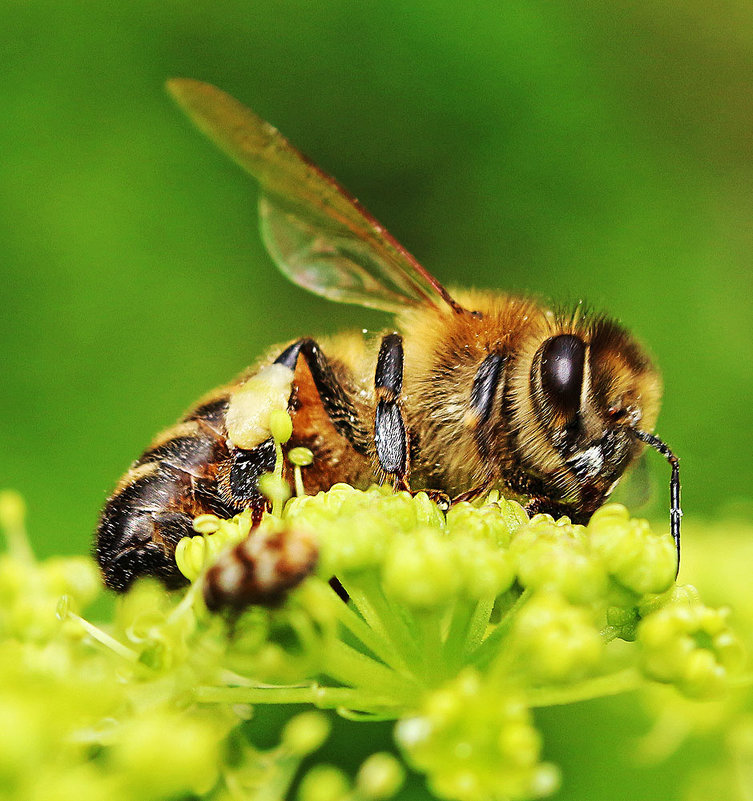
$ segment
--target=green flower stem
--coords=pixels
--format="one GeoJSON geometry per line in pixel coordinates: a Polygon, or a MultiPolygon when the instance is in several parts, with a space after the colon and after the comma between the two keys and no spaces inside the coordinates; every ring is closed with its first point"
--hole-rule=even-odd
{"type": "Polygon", "coordinates": [[[406,667],[410,664],[417,664],[422,657],[417,645],[415,633],[407,626],[404,618],[398,609],[393,608],[383,592],[381,584],[375,575],[366,572],[359,575],[357,584],[345,579],[341,580],[351,599],[369,626],[387,641],[392,643],[395,653],[400,654],[406,667]]]}
{"type": "Polygon", "coordinates": [[[296,687],[228,687],[200,686],[195,689],[194,698],[201,703],[224,704],[296,704],[309,703],[320,708],[335,709],[341,707],[348,709],[357,709],[362,711],[375,710],[381,711],[393,708],[398,711],[404,708],[401,702],[392,697],[370,694],[361,689],[333,687],[324,687],[314,683],[308,686],[296,687]]]}
{"type": "Polygon", "coordinates": [[[454,673],[463,660],[471,626],[478,605],[465,599],[458,599],[453,609],[443,651],[443,659],[446,665],[448,675],[454,673]]]}
{"type": "Polygon", "coordinates": [[[358,639],[364,646],[389,667],[402,674],[409,677],[412,673],[407,664],[391,643],[370,626],[355,612],[350,604],[345,604],[328,583],[322,582],[322,601],[330,605],[340,623],[358,639]]]}
{"type": "Polygon", "coordinates": [[[492,661],[499,651],[501,641],[507,636],[515,620],[516,613],[525,605],[533,592],[526,588],[503,615],[502,619],[493,632],[482,642],[471,656],[469,661],[476,667],[485,668],[492,661]]]}
{"type": "Polygon", "coordinates": [[[434,686],[444,679],[445,675],[444,666],[442,660],[442,652],[443,648],[442,635],[443,610],[431,609],[427,610],[418,610],[411,616],[414,622],[413,626],[417,632],[421,648],[422,659],[421,668],[421,674],[427,686],[434,686]]]}
{"type": "Polygon", "coordinates": [[[483,640],[487,630],[491,614],[494,607],[495,599],[492,595],[482,600],[477,603],[470,622],[463,652],[463,657],[465,661],[479,646],[483,640]]]}
{"type": "Polygon", "coordinates": [[[199,596],[203,589],[203,580],[196,580],[191,584],[183,597],[176,607],[171,612],[168,617],[168,622],[172,624],[176,623],[187,615],[192,614],[195,607],[197,596],[199,596]]]}
{"type": "Polygon", "coordinates": [[[479,646],[483,639],[488,627],[495,600],[493,595],[478,601],[463,599],[458,600],[454,606],[442,654],[445,675],[449,677],[455,674],[479,646]]]}
{"type": "Polygon", "coordinates": [[[531,707],[540,707],[558,705],[564,705],[633,691],[645,684],[645,678],[636,668],[627,668],[618,672],[582,681],[578,683],[560,687],[554,686],[528,689],[528,698],[531,707]]]}
{"type": "Polygon", "coordinates": [[[294,465],[294,477],[295,493],[296,497],[301,497],[305,495],[305,490],[302,478],[302,471],[300,465],[294,465]]]}
{"type": "MultiPolygon", "coordinates": [[[[278,482],[282,482],[284,464],[283,453],[281,445],[278,441],[275,441],[276,458],[274,470],[274,475],[278,482]]],[[[273,505],[272,514],[276,517],[281,517],[284,504],[284,499],[277,493],[273,499],[273,505]]]]}
{"type": "Polygon", "coordinates": [[[136,662],[139,658],[138,652],[124,645],[116,639],[85,619],[70,611],[66,614],[69,619],[74,620],[96,641],[103,646],[130,662],[136,662]]]}
{"type": "Polygon", "coordinates": [[[373,659],[357,651],[341,641],[336,641],[328,648],[324,657],[322,672],[342,683],[356,687],[366,688],[370,691],[376,691],[392,697],[400,703],[409,704],[419,690],[415,683],[403,677],[396,676],[394,672],[373,659]]]}

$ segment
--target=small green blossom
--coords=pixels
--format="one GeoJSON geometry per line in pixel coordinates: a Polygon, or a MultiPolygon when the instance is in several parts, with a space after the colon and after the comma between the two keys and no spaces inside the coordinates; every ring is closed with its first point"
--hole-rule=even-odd
{"type": "Polygon", "coordinates": [[[530,673],[530,679],[537,683],[575,681],[586,676],[598,666],[603,653],[604,643],[592,611],[572,604],[555,592],[542,592],[534,595],[516,616],[514,634],[515,645],[526,668],[530,673]]]}
{"type": "Polygon", "coordinates": [[[322,745],[329,735],[331,726],[327,718],[319,712],[311,711],[298,715],[286,723],[282,736],[282,744],[288,748],[293,754],[304,756],[314,752],[322,745]]]}
{"type": "Polygon", "coordinates": [[[658,681],[671,682],[688,695],[696,697],[712,696],[726,689],[728,673],[740,671],[743,661],[742,646],[727,623],[729,609],[710,609],[687,593],[675,592],[671,601],[642,620],[638,627],[638,639],[643,648],[643,666],[648,676],[658,681]]]}
{"type": "Polygon", "coordinates": [[[160,710],[148,715],[133,717],[123,722],[109,751],[108,758],[113,770],[124,777],[129,795],[142,799],[162,799],[189,793],[200,794],[207,792],[216,781],[220,764],[223,729],[221,725],[213,726],[210,721],[176,711],[160,710]]]}
{"type": "Polygon", "coordinates": [[[348,798],[351,788],[351,784],[343,771],[334,766],[322,764],[312,768],[302,780],[298,795],[299,801],[344,801],[348,798]]]}
{"type": "Polygon", "coordinates": [[[356,778],[357,789],[361,796],[372,801],[381,801],[392,798],[402,786],[405,776],[405,770],[399,761],[390,753],[374,753],[361,765],[356,778]]]}
{"type": "Polygon", "coordinates": [[[419,528],[410,535],[401,535],[393,539],[383,561],[382,576],[385,592],[398,602],[414,608],[425,609],[444,605],[455,599],[462,585],[462,574],[458,567],[459,549],[452,547],[454,543],[444,537],[441,531],[428,528],[419,528]]]}
{"type": "Polygon", "coordinates": [[[557,773],[553,766],[540,763],[541,739],[533,724],[524,695],[493,681],[484,681],[479,673],[467,668],[451,682],[428,695],[417,715],[400,720],[396,729],[397,740],[414,766],[428,774],[430,786],[439,797],[470,801],[489,798],[500,799],[528,799],[551,793],[558,785],[557,773]]]}
{"type": "Polygon", "coordinates": [[[589,538],[595,552],[601,556],[611,575],[624,587],[639,595],[664,592],[673,584],[676,570],[676,553],[673,541],[665,535],[654,534],[645,520],[631,519],[626,507],[616,504],[610,504],[596,511],[588,525],[589,538]]]}
{"type": "Polygon", "coordinates": [[[604,563],[594,552],[590,528],[570,524],[566,518],[556,522],[548,515],[536,515],[527,526],[520,527],[513,539],[510,549],[517,562],[519,578],[523,585],[532,589],[544,589],[558,592],[574,603],[589,603],[605,595],[607,587],[607,571],[604,563]]]}

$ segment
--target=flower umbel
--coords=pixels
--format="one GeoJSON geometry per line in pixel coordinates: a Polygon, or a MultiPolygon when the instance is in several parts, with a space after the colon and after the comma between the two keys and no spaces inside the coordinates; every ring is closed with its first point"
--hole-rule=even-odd
{"type": "MultiPolygon", "coordinates": [[[[111,625],[96,627],[80,616],[99,591],[95,568],[84,558],[36,562],[22,534],[22,506],[16,495],[0,495],[0,517],[12,546],[0,559],[0,723],[14,733],[14,747],[0,749],[0,778],[11,799],[71,797],[125,799],[166,799],[188,795],[214,799],[284,798],[297,781],[299,801],[387,799],[399,792],[404,770],[394,754],[376,753],[351,777],[335,766],[317,765],[300,778],[301,764],[328,736],[330,719],[315,711],[299,714],[298,703],[337,711],[361,727],[376,719],[396,720],[395,741],[407,765],[423,773],[436,797],[469,801],[537,798],[551,793],[558,785],[558,768],[542,760],[545,744],[535,724],[535,708],[670,684],[690,698],[720,698],[742,664],[742,650],[724,612],[703,605],[693,587],[675,587],[672,542],[614,505],[601,509],[586,528],[540,515],[529,521],[520,505],[493,494],[478,504],[460,503],[445,515],[426,495],[337,485],[327,493],[286,499],[275,489],[280,469],[269,478],[275,509],[254,529],[248,512],[226,521],[204,514],[193,523],[197,536],[181,541],[175,558],[192,584],[186,593],[170,595],[153,582],[141,582],[118,603],[111,625]],[[300,532],[317,544],[319,558],[312,573],[274,605],[235,610],[229,618],[208,612],[203,600],[205,578],[220,554],[248,538],[260,545],[289,531],[300,532]],[[249,738],[245,722],[256,704],[291,705],[290,717],[276,746],[260,749],[249,738]],[[349,596],[347,604],[329,583],[334,575],[349,596]]],[[[298,489],[309,456],[300,452],[293,461],[298,489]]]]}

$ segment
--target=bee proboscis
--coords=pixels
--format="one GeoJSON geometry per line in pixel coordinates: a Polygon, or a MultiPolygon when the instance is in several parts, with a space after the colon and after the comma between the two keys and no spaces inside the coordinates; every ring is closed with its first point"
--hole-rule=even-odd
{"type": "Polygon", "coordinates": [[[155,575],[171,588],[185,582],[173,559],[176,543],[192,531],[193,518],[206,512],[228,517],[250,507],[258,518],[267,503],[257,487],[260,475],[273,469],[276,451],[267,420],[272,409],[288,408],[294,431],[285,449],[303,446],[314,452],[314,463],[305,470],[304,487],[311,494],[340,482],[362,485],[387,479],[400,489],[426,488],[469,500],[496,487],[526,499],[527,511],[567,515],[582,523],[607,499],[618,480],[646,443],[671,463],[671,531],[680,554],[680,490],[678,460],[653,432],[661,397],[661,377],[644,350],[627,331],[606,317],[551,309],[531,299],[493,291],[448,291],[339,185],[293,148],[277,130],[217,87],[180,78],[167,83],[170,92],[196,126],[260,183],[259,210],[262,238],[274,262],[294,283],[329,299],[379,309],[395,314],[395,327],[372,339],[360,332],[297,341],[274,348],[235,381],[206,395],[174,426],[160,434],[123,477],[105,505],[98,527],[96,554],[108,586],[124,591],[138,575],[155,575]]]}

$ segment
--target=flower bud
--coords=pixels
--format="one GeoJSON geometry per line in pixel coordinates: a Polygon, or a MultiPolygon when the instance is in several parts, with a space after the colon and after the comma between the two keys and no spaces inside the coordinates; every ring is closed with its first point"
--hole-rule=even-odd
{"type": "Polygon", "coordinates": [[[675,599],[643,619],[638,626],[638,639],[642,646],[643,667],[648,676],[658,681],[676,684],[681,691],[692,697],[707,697],[715,695],[724,690],[728,682],[729,673],[739,670],[743,662],[742,647],[726,622],[727,610],[713,610],[696,601],[688,601],[683,593],[676,593],[675,599]]]}
{"type": "Polygon", "coordinates": [[[367,799],[375,801],[383,801],[392,797],[400,790],[405,778],[405,772],[403,767],[393,755],[385,752],[374,753],[364,761],[359,770],[356,781],[357,790],[367,799]]]}
{"type": "Polygon", "coordinates": [[[604,595],[607,587],[607,576],[603,561],[592,549],[584,527],[570,524],[566,519],[556,522],[547,515],[536,515],[529,524],[519,528],[514,536],[510,547],[511,553],[517,562],[519,580],[524,587],[556,591],[574,603],[589,603],[604,595]]]}
{"type": "Polygon", "coordinates": [[[676,568],[676,553],[673,541],[668,535],[655,535],[645,520],[631,519],[626,508],[617,504],[609,504],[596,511],[592,517],[587,529],[592,547],[601,557],[608,570],[621,585],[640,595],[650,593],[661,593],[668,589],[674,581],[676,568]]]}
{"type": "Polygon", "coordinates": [[[301,783],[298,793],[298,801],[343,801],[350,791],[350,783],[344,773],[339,769],[330,765],[317,765],[307,772],[301,783]]]}
{"type": "Polygon", "coordinates": [[[602,639],[588,610],[570,604],[557,593],[548,592],[534,595],[517,614],[514,624],[514,642],[519,651],[527,673],[537,682],[552,682],[575,681],[587,675],[598,663],[602,653],[602,639]]]}
{"type": "Polygon", "coordinates": [[[329,735],[331,727],[329,720],[322,712],[310,711],[297,715],[287,722],[282,733],[282,744],[297,756],[305,756],[317,750],[325,741],[329,735]]]}
{"type": "Polygon", "coordinates": [[[395,539],[385,558],[383,573],[384,590],[392,597],[412,607],[427,609],[447,602],[457,594],[461,585],[461,576],[458,570],[458,558],[451,542],[432,529],[423,528],[408,536],[401,536],[395,539]]]}

